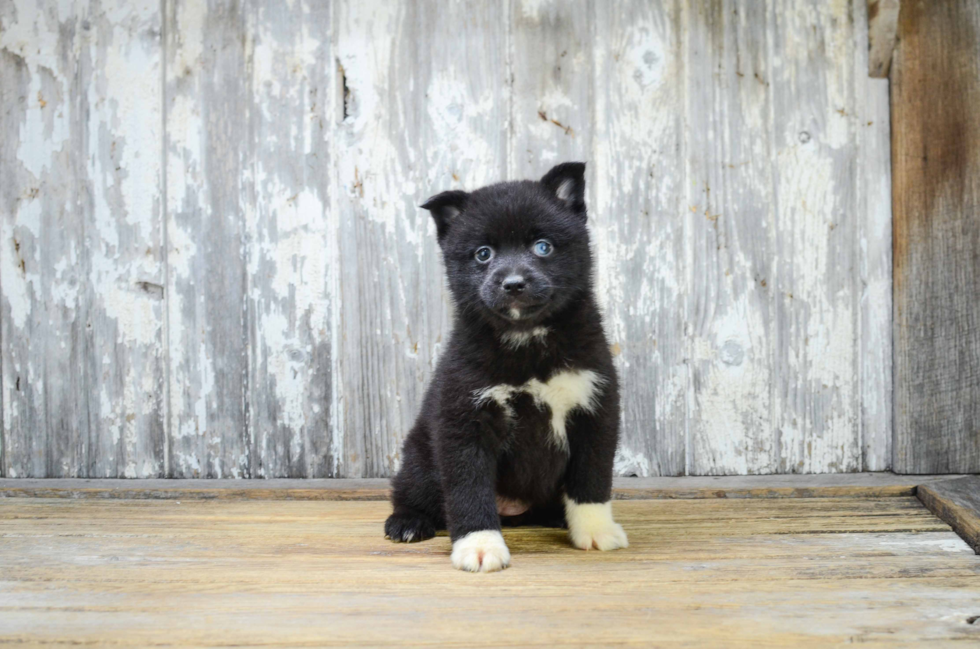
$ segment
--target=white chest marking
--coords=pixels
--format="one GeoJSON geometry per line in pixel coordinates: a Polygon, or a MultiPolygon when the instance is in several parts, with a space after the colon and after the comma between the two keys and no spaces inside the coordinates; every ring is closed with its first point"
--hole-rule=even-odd
{"type": "Polygon", "coordinates": [[[508,348],[516,350],[534,341],[543,343],[549,331],[548,327],[539,326],[527,331],[507,331],[501,334],[501,340],[508,348]]]}
{"type": "Polygon", "coordinates": [[[508,417],[514,417],[513,409],[509,402],[512,397],[520,393],[530,394],[538,407],[548,406],[551,413],[551,424],[552,440],[560,449],[568,450],[566,427],[566,419],[568,414],[577,409],[592,413],[598,405],[599,389],[606,381],[602,376],[590,370],[565,370],[555,374],[544,383],[534,378],[520,386],[502,384],[475,391],[476,403],[484,403],[492,400],[501,406],[508,417]]]}

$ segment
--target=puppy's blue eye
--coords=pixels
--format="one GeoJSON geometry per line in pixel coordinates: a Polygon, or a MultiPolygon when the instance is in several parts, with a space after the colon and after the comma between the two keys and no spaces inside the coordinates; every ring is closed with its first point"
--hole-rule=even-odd
{"type": "Polygon", "coordinates": [[[540,240],[535,242],[532,249],[535,254],[540,257],[548,257],[553,251],[553,246],[548,240],[540,240]]]}
{"type": "Polygon", "coordinates": [[[487,263],[493,256],[493,250],[488,246],[483,246],[476,250],[475,256],[476,260],[481,263],[487,263]]]}

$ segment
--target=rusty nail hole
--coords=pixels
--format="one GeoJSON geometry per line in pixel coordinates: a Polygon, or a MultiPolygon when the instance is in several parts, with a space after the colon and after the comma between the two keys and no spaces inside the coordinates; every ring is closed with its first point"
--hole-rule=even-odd
{"type": "Polygon", "coordinates": [[[971,624],[971,625],[975,624],[979,619],[980,621],[980,615],[977,615],[969,617],[966,620],[967,624],[971,624]]]}

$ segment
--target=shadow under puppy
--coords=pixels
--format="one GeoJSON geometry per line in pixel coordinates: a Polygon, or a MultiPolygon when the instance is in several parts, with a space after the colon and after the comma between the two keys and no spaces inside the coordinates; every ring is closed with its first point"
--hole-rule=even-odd
{"type": "Polygon", "coordinates": [[[430,198],[423,206],[434,219],[456,310],[452,335],[440,359],[417,420],[404,443],[402,468],[393,480],[393,512],[384,525],[386,536],[397,542],[421,541],[448,527],[453,544],[452,564],[461,570],[490,572],[508,567],[511,556],[501,534],[501,522],[568,527],[571,543],[581,549],[611,550],[628,546],[624,529],[613,520],[610,502],[614,454],[618,440],[619,398],[617,378],[593,290],[593,266],[586,223],[584,163],[564,163],[553,168],[539,181],[502,182],[470,192],[447,191],[430,198]]]}

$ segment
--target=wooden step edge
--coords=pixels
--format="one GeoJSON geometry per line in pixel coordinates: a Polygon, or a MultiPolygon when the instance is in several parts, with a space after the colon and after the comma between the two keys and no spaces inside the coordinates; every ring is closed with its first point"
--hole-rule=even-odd
{"type": "Polygon", "coordinates": [[[917,485],[913,484],[873,486],[851,485],[831,486],[802,486],[798,487],[782,486],[775,487],[695,488],[686,488],[682,487],[661,489],[627,488],[616,488],[613,492],[614,499],[619,500],[690,499],[761,499],[784,498],[863,498],[912,497],[916,494],[917,485]]]}
{"type": "MultiPolygon", "coordinates": [[[[294,500],[383,501],[389,498],[389,484],[387,479],[283,479],[261,480],[193,479],[185,480],[163,479],[134,480],[118,479],[0,479],[0,498],[130,499],[245,500],[294,500]]],[[[870,498],[914,496],[918,486],[959,476],[902,476],[889,473],[692,477],[621,478],[615,480],[613,497],[618,500],[744,498],[827,498],[866,497],[870,498]]]]}
{"type": "Polygon", "coordinates": [[[939,518],[951,526],[956,533],[980,555],[980,474],[949,480],[934,482],[920,486],[916,495],[926,508],[939,518]]]}

